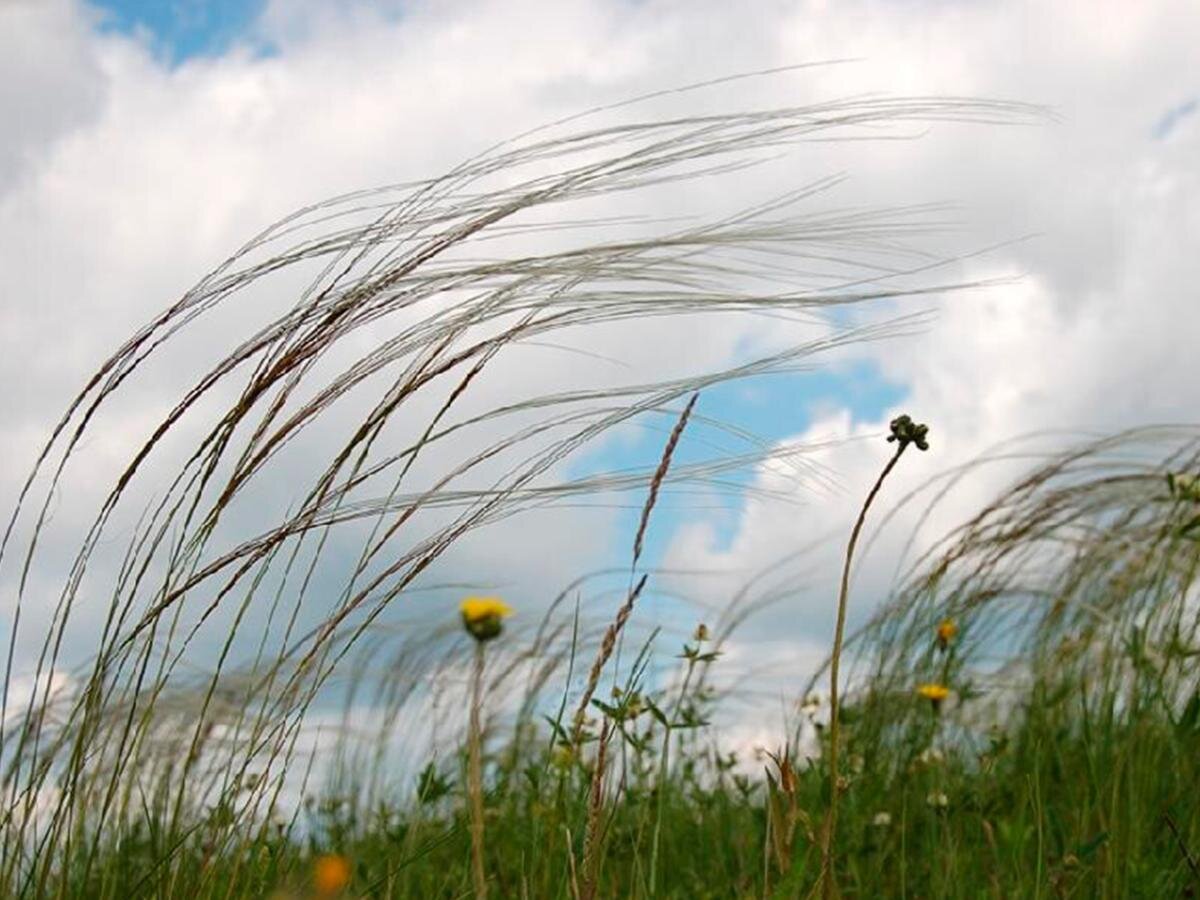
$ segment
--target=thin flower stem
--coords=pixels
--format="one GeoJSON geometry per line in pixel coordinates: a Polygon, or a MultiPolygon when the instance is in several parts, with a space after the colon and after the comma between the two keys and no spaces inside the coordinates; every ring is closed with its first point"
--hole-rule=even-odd
{"type": "Polygon", "coordinates": [[[868,511],[884,482],[908,446],[908,440],[899,440],[897,450],[883,469],[861,508],[848,542],[841,579],[833,648],[830,660],[830,733],[829,760],[830,800],[822,835],[822,865],[820,879],[823,897],[827,900],[837,896],[833,859],[835,847],[834,836],[837,820],[839,792],[838,773],[840,728],[839,723],[839,698],[838,683],[847,607],[849,580],[854,551],[868,511]]]}
{"type": "Polygon", "coordinates": [[[472,871],[476,900],[486,900],[488,893],[483,854],[484,840],[484,811],[482,782],[481,711],[485,645],[483,641],[477,640],[475,646],[471,693],[469,728],[468,790],[471,804],[471,825],[472,871]]]}
{"type": "Polygon", "coordinates": [[[689,656],[684,680],[679,694],[664,729],[664,738],[661,752],[657,788],[655,825],[653,834],[649,876],[649,888],[651,897],[656,896],[657,884],[657,869],[659,857],[661,831],[666,793],[669,787],[669,753],[674,724],[677,720],[683,702],[684,702],[695,667],[695,656],[689,656]]]}

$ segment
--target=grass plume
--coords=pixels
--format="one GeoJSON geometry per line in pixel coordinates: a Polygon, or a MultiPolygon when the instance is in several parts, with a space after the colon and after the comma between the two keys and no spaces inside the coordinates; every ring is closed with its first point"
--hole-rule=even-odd
{"type": "MultiPolygon", "coordinates": [[[[920,322],[910,315],[862,328],[826,327],[818,336],[707,371],[583,387],[537,382],[492,395],[514,356],[625,322],[641,328],[698,314],[818,319],[833,308],[972,286],[936,278],[942,264],[898,245],[924,228],[923,209],[829,212],[809,208],[837,179],[814,179],[700,222],[596,214],[595,206],[699,181],[716,182],[807,141],[872,138],[910,124],[1028,122],[1039,112],[1020,104],[962,99],[862,98],[805,105],[636,118],[625,105],[507,140],[433,178],[351,193],[311,205],[262,230],[117,348],[72,398],[28,472],[0,542],[0,573],[12,607],[0,715],[0,894],[7,896],[264,896],[281,887],[308,892],[315,865],[350,892],[384,896],[524,895],[686,893],[697,898],[713,884],[756,892],[760,869],[694,826],[702,819],[761,848],[755,787],[700,739],[710,660],[695,661],[680,692],[639,682],[615,720],[606,715],[595,773],[584,773],[575,751],[602,672],[630,627],[649,574],[638,575],[651,514],[662,490],[687,488],[745,493],[725,477],[770,460],[803,468],[805,447],[770,445],[692,412],[700,390],[805,368],[849,343],[897,337],[920,322]],[[440,736],[467,756],[467,785],[454,784],[441,758],[423,759],[415,795],[395,792],[395,725],[444,700],[441,684],[463,659],[453,635],[430,628],[417,640],[397,640],[389,617],[437,585],[446,556],[466,538],[536,509],[645,492],[627,588],[615,619],[597,636],[586,608],[568,623],[554,602],[530,645],[476,651],[465,735],[440,736]],[[657,467],[580,473],[567,464],[617,428],[676,411],[684,403],[657,467]],[[542,700],[564,665],[596,649],[568,735],[556,720],[549,741],[536,728],[542,700]],[[130,403],[151,387],[160,405],[112,472],[90,439],[115,433],[130,403]],[[479,704],[512,686],[508,744],[483,754],[479,704]],[[673,459],[688,424],[737,441],[737,449],[687,463],[673,459]],[[720,872],[682,873],[684,851],[705,841],[720,872]],[[809,261],[845,258],[850,247],[865,258],[820,279],[804,275],[809,261]],[[630,764],[616,788],[605,786],[602,764],[610,742],[630,764]],[[317,774],[321,737],[338,734],[332,775],[317,774]],[[54,515],[56,499],[83,478],[88,485],[68,515],[54,515]],[[513,836],[556,849],[532,858],[513,836]],[[620,865],[599,866],[601,846],[623,856],[620,865]],[[358,721],[362,706],[381,711],[382,724],[358,721]],[[352,738],[376,734],[366,751],[352,738]]],[[[860,639],[880,652],[880,684],[912,674],[903,615],[879,618],[860,639]]],[[[1193,819],[1181,817],[1180,834],[1194,844],[1193,819]]],[[[653,639],[633,669],[645,677],[653,639]]]]}

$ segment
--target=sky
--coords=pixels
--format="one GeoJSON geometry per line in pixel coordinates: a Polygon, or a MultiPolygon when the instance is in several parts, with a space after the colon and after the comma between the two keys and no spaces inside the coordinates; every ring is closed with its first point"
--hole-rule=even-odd
{"type": "MultiPolygon", "coordinates": [[[[1038,433],[1041,448],[1134,425],[1193,421],[1200,397],[1190,338],[1199,327],[1200,88],[1195,61],[1200,11],[1193,2],[991,2],[987,0],[804,0],[750,3],[608,0],[415,2],[2,0],[0,9],[0,178],[0,376],[8,387],[0,401],[1,500],[6,508],[68,398],[116,345],[258,230],[304,204],[349,190],[428,177],[506,137],[589,108],[722,76],[804,63],[824,63],[669,101],[687,111],[816,102],[856,96],[959,96],[1019,101],[1045,107],[1046,115],[1018,124],[936,123],[884,139],[809,145],[736,181],[737,191],[757,200],[827,175],[846,178],[814,202],[819,209],[897,209],[937,203],[938,230],[917,237],[922,251],[952,260],[934,272],[933,283],[980,282],[980,287],[859,308],[845,314],[861,324],[920,311],[926,324],[905,338],[843,348],[820,359],[817,371],[722,387],[702,397],[698,410],[778,445],[814,445],[805,458],[827,477],[813,479],[771,463],[741,474],[733,496],[666,496],[655,520],[647,562],[663,568],[638,615],[677,624],[712,615],[746,579],[817,541],[819,545],[765,580],[779,601],[746,625],[729,649],[729,667],[767,666],[791,679],[812,667],[828,645],[841,536],[889,449],[883,440],[889,418],[904,411],[931,425],[931,452],[907,458],[881,499],[880,513],[936,475],[1038,433]]],[[[535,347],[521,352],[482,393],[486,404],[541,380],[584,385],[601,378],[641,380],[735,364],[757,350],[804,338],[801,331],[757,318],[717,323],[701,318],[667,329],[609,326],[587,339],[593,362],[535,347]]],[[[446,566],[535,610],[578,573],[627,561],[636,509],[539,511],[524,524],[473,536],[447,558],[446,566]]],[[[919,549],[974,512],[1020,471],[1012,462],[979,468],[918,529],[915,505],[898,513],[870,546],[856,577],[852,621],[861,621],[886,594],[910,536],[919,549]]],[[[98,474],[126,457],[170,392],[171,370],[129,395],[90,444],[98,474]]],[[[580,472],[653,462],[667,427],[659,421],[610,435],[574,463],[580,472]]],[[[67,525],[94,509],[96,478],[87,474],[56,501],[55,516],[67,525]]],[[[46,605],[66,551],[51,544],[37,604],[46,605]]],[[[680,198],[667,193],[639,212],[673,216],[680,198]]],[[[696,188],[687,201],[717,209],[725,195],[696,188]]],[[[11,609],[12,570],[0,573],[3,609],[11,609]]],[[[603,620],[617,601],[599,594],[590,608],[603,620]]],[[[704,447],[684,440],[680,459],[699,458],[704,447]]],[[[269,500],[290,503],[286,480],[269,500]]],[[[675,111],[667,102],[649,106],[651,116],[675,111]]]]}

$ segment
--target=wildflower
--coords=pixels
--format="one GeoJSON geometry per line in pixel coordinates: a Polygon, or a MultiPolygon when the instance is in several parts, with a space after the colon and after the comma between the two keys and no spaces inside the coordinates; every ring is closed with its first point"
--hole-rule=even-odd
{"type": "Polygon", "coordinates": [[[918,755],[917,761],[926,766],[940,764],[944,759],[944,755],[941,750],[935,747],[928,747],[918,755]]]}
{"type": "Polygon", "coordinates": [[[890,421],[891,435],[887,438],[887,442],[899,441],[902,448],[913,442],[922,452],[928,450],[927,435],[928,425],[914,423],[910,416],[904,414],[890,421]]]}
{"type": "Polygon", "coordinates": [[[941,791],[934,791],[927,794],[926,801],[927,805],[935,809],[944,809],[948,807],[949,803],[949,799],[946,793],[941,791]]]}
{"type": "Polygon", "coordinates": [[[947,618],[942,621],[937,627],[936,632],[937,641],[939,649],[945,651],[958,632],[958,625],[953,619],[947,618]]]}
{"type": "Polygon", "coordinates": [[[936,683],[926,683],[918,686],[916,690],[919,695],[931,701],[935,713],[939,709],[941,702],[949,696],[949,690],[946,686],[936,683]]]}
{"type": "Polygon", "coordinates": [[[700,623],[695,630],[693,637],[693,641],[702,642],[709,640],[709,631],[705,623],[700,623]]]}
{"type": "Polygon", "coordinates": [[[815,693],[810,693],[804,700],[800,707],[800,711],[811,721],[816,723],[816,719],[822,708],[822,702],[820,696],[815,693]]]}
{"type": "Polygon", "coordinates": [[[501,632],[503,619],[511,615],[514,610],[497,597],[480,597],[472,596],[464,599],[460,606],[464,627],[478,641],[486,641],[497,637],[501,632]]]}
{"type": "Polygon", "coordinates": [[[313,875],[313,884],[318,897],[334,897],[341,893],[350,881],[351,875],[351,866],[345,857],[334,854],[326,854],[317,858],[314,864],[313,875]]]}
{"type": "Polygon", "coordinates": [[[892,819],[890,813],[885,811],[881,811],[876,813],[872,820],[872,824],[876,827],[883,828],[890,826],[892,819]]]}

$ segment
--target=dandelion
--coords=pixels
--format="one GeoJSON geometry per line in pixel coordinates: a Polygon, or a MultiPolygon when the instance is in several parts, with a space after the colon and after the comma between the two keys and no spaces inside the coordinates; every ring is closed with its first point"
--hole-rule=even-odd
{"type": "Polygon", "coordinates": [[[464,599],[460,606],[464,628],[476,639],[471,685],[468,736],[468,793],[471,809],[472,874],[476,900],[486,900],[488,889],[484,864],[484,802],[482,780],[482,735],[481,714],[485,653],[485,643],[500,635],[502,628],[502,620],[512,614],[513,610],[499,598],[470,596],[464,599]]]}
{"type": "Polygon", "coordinates": [[[949,799],[946,793],[942,791],[934,791],[927,794],[926,801],[927,805],[935,809],[944,809],[948,807],[949,803],[949,799]]]}
{"type": "Polygon", "coordinates": [[[916,692],[921,696],[931,701],[935,713],[939,709],[941,702],[945,700],[949,695],[950,691],[946,686],[936,683],[926,683],[918,686],[916,692]]]}
{"type": "Polygon", "coordinates": [[[940,650],[945,651],[956,636],[958,632],[958,625],[953,619],[947,618],[942,621],[937,627],[936,632],[937,643],[940,650]]]}
{"type": "Polygon", "coordinates": [[[350,881],[351,875],[351,866],[345,857],[335,854],[325,854],[315,860],[313,871],[313,883],[317,896],[323,898],[334,897],[340,894],[350,881]]]}
{"type": "Polygon", "coordinates": [[[513,609],[497,597],[482,597],[472,596],[464,599],[460,606],[464,627],[476,640],[481,642],[493,639],[501,633],[503,619],[513,614],[513,609]]]}
{"type": "Polygon", "coordinates": [[[876,813],[872,820],[873,827],[882,828],[886,828],[891,825],[892,819],[891,814],[885,811],[881,811],[876,813]]]}

